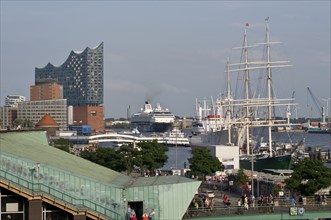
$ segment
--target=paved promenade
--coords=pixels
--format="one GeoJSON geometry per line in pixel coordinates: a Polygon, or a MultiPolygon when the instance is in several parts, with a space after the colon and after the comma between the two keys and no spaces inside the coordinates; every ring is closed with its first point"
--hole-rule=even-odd
{"type": "Polygon", "coordinates": [[[206,219],[210,220],[217,219],[227,219],[231,220],[240,219],[250,219],[254,220],[265,219],[320,219],[318,218],[327,219],[327,218],[331,220],[331,199],[327,199],[327,204],[316,204],[313,198],[307,198],[307,202],[306,205],[302,205],[292,206],[290,204],[278,202],[276,201],[275,205],[269,206],[257,206],[246,208],[233,205],[227,207],[219,205],[215,205],[212,209],[200,208],[198,209],[194,208],[190,208],[185,215],[183,219],[190,219],[201,220],[206,219]],[[290,207],[297,207],[293,209],[295,210],[295,211],[290,214],[290,207]],[[296,208],[301,209],[297,211],[296,208]]]}
{"type": "MultiPolygon", "coordinates": [[[[279,219],[331,219],[331,196],[327,196],[325,201],[318,201],[317,196],[304,197],[303,201],[299,205],[298,198],[296,198],[297,201],[296,206],[292,206],[289,198],[282,197],[280,198],[274,197],[273,204],[263,203],[258,204],[258,198],[256,198],[254,204],[250,204],[248,208],[242,206],[238,207],[238,201],[243,193],[235,190],[229,190],[227,185],[216,185],[212,184],[210,185],[204,182],[198,192],[214,191],[215,196],[212,200],[212,205],[208,209],[204,203],[204,197],[200,195],[196,195],[189,208],[184,216],[184,219],[206,220],[227,219],[231,220],[240,219],[246,220],[279,219]],[[231,202],[230,206],[223,203],[223,198],[225,193],[231,202]],[[199,202],[199,207],[194,206],[195,202],[199,202]],[[290,215],[290,208],[292,207],[292,211],[290,215]]],[[[269,195],[269,191],[266,195],[269,195]]]]}

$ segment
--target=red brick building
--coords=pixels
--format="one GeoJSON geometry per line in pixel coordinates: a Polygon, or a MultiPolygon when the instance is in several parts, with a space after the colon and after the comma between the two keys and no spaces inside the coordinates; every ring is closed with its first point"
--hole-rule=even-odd
{"type": "Polygon", "coordinates": [[[30,99],[31,101],[48,100],[63,99],[63,86],[57,83],[58,82],[44,80],[40,80],[36,82],[36,85],[34,85],[30,86],[30,99]]]}
{"type": "Polygon", "coordinates": [[[103,132],[104,130],[104,107],[102,106],[74,106],[73,109],[73,116],[74,124],[79,125],[89,125],[92,127],[92,131],[95,132],[103,132]]]}

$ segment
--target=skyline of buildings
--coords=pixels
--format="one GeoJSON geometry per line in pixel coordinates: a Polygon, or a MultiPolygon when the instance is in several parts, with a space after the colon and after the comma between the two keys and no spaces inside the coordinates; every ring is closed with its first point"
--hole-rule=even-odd
{"type": "Polygon", "coordinates": [[[8,108],[1,107],[1,128],[14,128],[14,119],[28,120],[32,122],[34,126],[48,113],[58,124],[61,130],[67,130],[70,124],[82,126],[87,125],[91,126],[94,132],[100,132],[104,131],[103,84],[103,42],[96,47],[92,48],[87,47],[82,52],[72,51],[64,63],[57,67],[49,63],[43,68],[35,68],[35,85],[30,85],[30,101],[25,101],[25,97],[16,95],[6,96],[6,103],[14,108],[8,108]]]}
{"type": "Polygon", "coordinates": [[[103,104],[103,90],[104,92],[103,83],[103,42],[99,46],[92,48],[87,47],[84,51],[71,51],[68,57],[64,63],[57,67],[49,63],[44,68],[35,68],[35,83],[37,84],[38,80],[53,80],[62,85],[63,87],[63,98],[68,99],[68,105],[77,106],[98,106],[103,104]]]}

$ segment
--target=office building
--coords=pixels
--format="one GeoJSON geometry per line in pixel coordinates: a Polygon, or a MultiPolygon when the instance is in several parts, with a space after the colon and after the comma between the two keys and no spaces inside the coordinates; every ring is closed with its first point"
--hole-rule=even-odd
{"type": "Polygon", "coordinates": [[[37,85],[38,80],[42,80],[51,79],[56,80],[59,84],[63,85],[63,98],[68,99],[68,105],[77,106],[98,106],[103,104],[104,91],[103,88],[103,42],[97,47],[92,49],[87,47],[84,51],[80,52],[71,51],[70,55],[64,63],[57,67],[49,63],[44,68],[35,68],[35,80],[37,85]]]}
{"type": "Polygon", "coordinates": [[[67,101],[68,106],[73,106],[73,121],[82,121],[84,125],[90,125],[94,131],[104,131],[104,120],[103,100],[104,96],[103,81],[103,43],[93,49],[88,47],[83,51],[78,52],[72,50],[69,56],[63,64],[57,67],[49,63],[44,68],[35,68],[35,79],[36,85],[41,81],[53,80],[63,86],[63,98],[68,100],[67,101]]]}
{"type": "Polygon", "coordinates": [[[73,125],[83,126],[81,125],[90,125],[93,131],[103,131],[104,129],[104,122],[103,124],[104,118],[104,110],[103,106],[75,106],[77,107],[73,107],[73,120],[74,118],[73,125]]]}
{"type": "Polygon", "coordinates": [[[5,99],[5,106],[17,107],[17,103],[21,102],[26,100],[27,99],[23,96],[17,95],[7,95],[5,99]]]}
{"type": "Polygon", "coordinates": [[[17,107],[7,106],[4,106],[0,107],[0,128],[3,129],[10,129],[14,128],[14,121],[17,117],[17,107]]]}
{"type": "Polygon", "coordinates": [[[31,121],[33,125],[35,125],[47,114],[51,115],[52,118],[56,121],[59,126],[60,130],[66,130],[68,125],[67,122],[67,100],[65,99],[57,99],[55,100],[47,100],[33,101],[29,101],[18,103],[18,105],[17,118],[22,119],[27,119],[31,121]]]}
{"type": "Polygon", "coordinates": [[[36,83],[36,85],[30,86],[30,100],[33,101],[44,100],[48,100],[63,99],[63,86],[57,83],[56,81],[52,80],[37,80],[36,83]]]}

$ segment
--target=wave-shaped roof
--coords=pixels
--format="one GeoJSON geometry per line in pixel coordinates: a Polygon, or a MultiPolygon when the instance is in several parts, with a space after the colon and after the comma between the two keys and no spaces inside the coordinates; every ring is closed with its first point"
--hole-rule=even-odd
{"type": "Polygon", "coordinates": [[[59,68],[63,66],[68,60],[69,58],[70,60],[71,55],[79,55],[77,56],[84,54],[85,52],[97,50],[101,47],[103,47],[103,42],[102,42],[97,46],[92,48],[88,47],[87,47],[82,51],[76,51],[72,50],[69,54],[68,58],[60,65],[58,66],[56,66],[49,62],[43,67],[40,68],[36,67],[36,69],[43,69],[49,67],[55,68],[59,68]]]}

